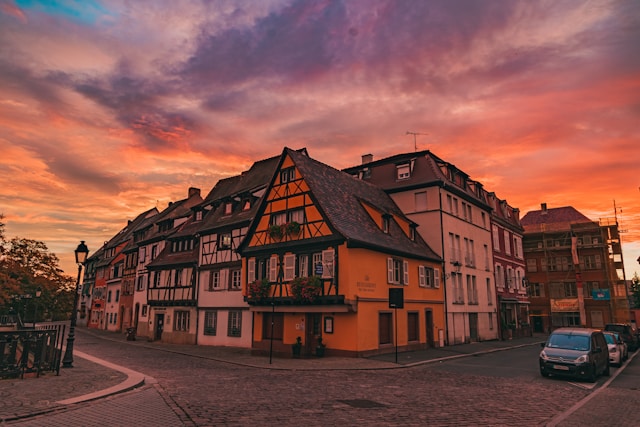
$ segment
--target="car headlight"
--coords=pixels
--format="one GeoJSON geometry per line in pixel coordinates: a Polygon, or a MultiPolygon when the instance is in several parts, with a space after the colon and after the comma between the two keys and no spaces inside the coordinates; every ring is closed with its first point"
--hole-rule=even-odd
{"type": "Polygon", "coordinates": [[[577,358],[575,361],[576,364],[584,363],[589,362],[589,356],[586,354],[577,358]]]}
{"type": "Polygon", "coordinates": [[[611,353],[615,353],[617,352],[617,348],[613,347],[615,348],[610,348],[609,351],[611,353]]]}
{"type": "Polygon", "coordinates": [[[540,358],[546,361],[547,359],[548,361],[548,358],[544,350],[540,352],[540,358]]]}

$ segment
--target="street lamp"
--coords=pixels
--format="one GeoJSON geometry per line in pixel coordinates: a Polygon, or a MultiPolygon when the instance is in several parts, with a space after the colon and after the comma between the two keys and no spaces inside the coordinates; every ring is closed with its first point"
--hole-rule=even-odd
{"type": "MultiPolygon", "coordinates": [[[[38,303],[37,299],[34,302],[34,310],[33,325],[34,331],[36,327],[36,323],[37,313],[38,303]]],[[[35,298],[39,298],[40,298],[42,294],[42,290],[41,287],[38,287],[35,292],[35,298]]]]}
{"type": "Polygon", "coordinates": [[[62,362],[63,364],[63,368],[69,368],[73,367],[73,346],[75,338],[74,334],[77,318],[78,294],[78,289],[81,277],[82,269],[87,257],[89,251],[83,240],[75,250],[75,258],[78,265],[78,273],[74,297],[69,333],[64,357],[62,362]]]}

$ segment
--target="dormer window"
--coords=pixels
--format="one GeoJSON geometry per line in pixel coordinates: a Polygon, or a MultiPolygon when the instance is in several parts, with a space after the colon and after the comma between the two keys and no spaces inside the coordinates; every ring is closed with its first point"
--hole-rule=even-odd
{"type": "Polygon", "coordinates": [[[404,180],[410,178],[411,173],[410,166],[409,164],[402,164],[396,166],[397,172],[397,179],[400,180],[404,180]]]}
{"type": "Polygon", "coordinates": [[[231,241],[232,241],[230,233],[223,233],[219,235],[219,241],[218,245],[219,249],[227,249],[231,247],[231,241]]]}
{"type": "Polygon", "coordinates": [[[197,221],[201,221],[203,217],[203,211],[201,210],[197,210],[195,214],[195,220],[197,221]]]}
{"type": "Polygon", "coordinates": [[[389,233],[390,221],[390,215],[383,215],[382,222],[382,228],[383,232],[387,234],[389,233]]]}
{"type": "Polygon", "coordinates": [[[295,167],[292,167],[281,170],[280,175],[280,180],[281,184],[283,184],[289,182],[294,181],[296,177],[295,172],[295,167]]]}
{"type": "Polygon", "coordinates": [[[246,211],[250,209],[251,207],[251,201],[249,200],[245,200],[243,204],[243,211],[246,211]]]}
{"type": "Polygon", "coordinates": [[[230,202],[226,202],[224,208],[224,214],[226,215],[230,215],[232,212],[233,204],[230,202]]]}

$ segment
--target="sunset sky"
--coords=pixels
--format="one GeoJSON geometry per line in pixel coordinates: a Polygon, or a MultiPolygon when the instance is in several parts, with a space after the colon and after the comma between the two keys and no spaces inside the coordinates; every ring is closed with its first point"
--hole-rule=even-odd
{"type": "Polygon", "coordinates": [[[247,170],[254,161],[281,154],[283,147],[307,148],[310,156],[339,169],[360,164],[362,154],[372,153],[375,159],[424,148],[458,167],[525,214],[546,202],[549,208],[572,206],[593,220],[617,215],[623,233],[623,253],[628,280],[640,269],[640,129],[640,3],[636,1],[370,0],[71,1],[0,0],[0,213],[5,215],[6,234],[44,241],[68,274],[75,275],[73,249],[84,239],[92,253],[142,211],[187,197],[188,186],[199,187],[204,195],[221,179],[247,170]]]}

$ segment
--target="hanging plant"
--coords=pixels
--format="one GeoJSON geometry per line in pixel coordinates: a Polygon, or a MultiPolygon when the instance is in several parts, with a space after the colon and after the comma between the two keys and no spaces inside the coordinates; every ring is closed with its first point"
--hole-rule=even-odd
{"type": "Polygon", "coordinates": [[[290,285],[291,294],[296,302],[307,303],[313,303],[322,293],[322,282],[319,276],[311,276],[309,277],[300,277],[293,279],[290,285]]]}
{"type": "Polygon", "coordinates": [[[259,279],[252,282],[248,285],[248,294],[250,298],[257,299],[263,299],[269,297],[270,292],[271,288],[271,285],[267,278],[262,278],[264,279],[259,279]]]}
{"type": "Polygon", "coordinates": [[[284,235],[286,230],[286,225],[281,225],[275,224],[270,226],[268,232],[270,237],[277,240],[281,239],[284,235]]]}
{"type": "Polygon", "coordinates": [[[288,235],[295,235],[299,234],[301,226],[298,222],[293,221],[286,224],[286,231],[288,235]]]}

